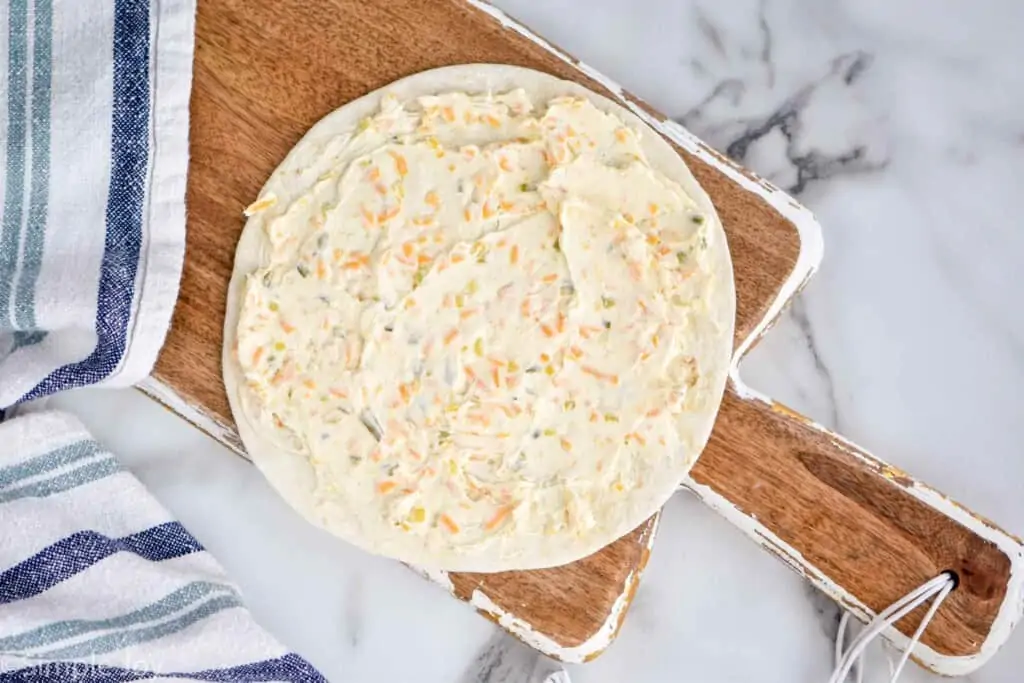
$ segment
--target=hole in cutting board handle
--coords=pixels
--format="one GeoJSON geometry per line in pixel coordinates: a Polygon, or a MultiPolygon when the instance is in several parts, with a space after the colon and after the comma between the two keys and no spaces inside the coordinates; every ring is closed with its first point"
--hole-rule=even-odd
{"type": "Polygon", "coordinates": [[[951,569],[943,570],[943,573],[948,575],[952,578],[953,582],[953,586],[951,592],[956,591],[960,584],[960,578],[959,573],[955,570],[951,569]]]}

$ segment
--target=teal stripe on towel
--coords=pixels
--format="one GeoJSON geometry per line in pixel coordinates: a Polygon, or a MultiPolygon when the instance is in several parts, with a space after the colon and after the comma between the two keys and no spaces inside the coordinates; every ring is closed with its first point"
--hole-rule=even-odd
{"type": "Polygon", "coordinates": [[[27,0],[8,0],[8,23],[9,43],[7,84],[7,114],[8,118],[5,177],[5,191],[2,226],[0,230],[0,332],[13,329],[13,320],[11,316],[11,296],[18,259],[21,227],[23,218],[23,200],[25,178],[27,61],[27,0]]]}
{"type": "Polygon", "coordinates": [[[226,595],[214,598],[178,618],[147,628],[128,630],[102,636],[66,647],[25,655],[28,659],[52,660],[87,657],[93,655],[99,655],[141,644],[176,633],[223,610],[244,607],[236,595],[226,595]]]}
{"type": "Polygon", "coordinates": [[[43,498],[58,494],[106,477],[122,470],[112,455],[96,462],[88,464],[64,474],[55,477],[51,479],[8,490],[0,493],[0,505],[24,498],[43,498]]]}
{"type": "Polygon", "coordinates": [[[47,220],[50,178],[52,53],[52,9],[51,0],[36,0],[34,16],[33,66],[31,128],[32,168],[27,227],[23,246],[22,263],[14,304],[15,326],[22,330],[34,330],[38,327],[35,312],[35,289],[42,262],[47,220]]]}
{"type": "Polygon", "coordinates": [[[234,589],[225,584],[203,581],[196,581],[183,586],[157,601],[121,616],[100,620],[69,620],[52,623],[0,639],[0,653],[17,654],[24,655],[26,650],[36,649],[80,636],[90,632],[120,629],[158,621],[177,613],[213,594],[225,594],[236,596],[234,589]]]}
{"type": "Polygon", "coordinates": [[[12,352],[25,347],[37,344],[47,337],[47,332],[39,330],[27,332],[18,330],[13,333],[14,341],[12,352]]]}
{"type": "Polygon", "coordinates": [[[49,452],[37,456],[25,462],[0,469],[0,491],[17,482],[64,466],[71,463],[91,457],[103,450],[94,440],[83,440],[66,445],[49,452]]]}

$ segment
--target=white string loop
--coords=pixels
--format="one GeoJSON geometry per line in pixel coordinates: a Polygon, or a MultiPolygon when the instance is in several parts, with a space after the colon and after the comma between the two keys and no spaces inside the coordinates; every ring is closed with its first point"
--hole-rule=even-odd
{"type": "Polygon", "coordinates": [[[935,598],[906,647],[890,679],[890,683],[895,683],[916,644],[942,603],[957,584],[954,574],[944,572],[901,598],[877,615],[861,630],[848,647],[844,649],[845,636],[850,614],[845,612],[839,624],[836,642],[834,660],[835,668],[827,683],[846,683],[848,675],[856,664],[856,683],[863,681],[863,655],[869,643],[886,629],[929,600],[935,598]]]}

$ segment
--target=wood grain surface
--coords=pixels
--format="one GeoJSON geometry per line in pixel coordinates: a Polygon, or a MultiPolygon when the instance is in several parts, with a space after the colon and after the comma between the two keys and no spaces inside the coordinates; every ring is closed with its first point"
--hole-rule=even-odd
{"type": "MultiPolygon", "coordinates": [[[[657,520],[652,518],[630,533],[591,556],[568,565],[542,570],[484,574],[458,573],[450,575],[456,597],[470,601],[474,590],[480,590],[503,611],[532,626],[533,630],[551,638],[564,648],[582,647],[613,614],[612,607],[625,593],[630,600],[649,557],[657,520]]],[[[613,628],[616,632],[626,614],[624,608],[613,628]]]]}
{"type": "MultiPolygon", "coordinates": [[[[285,155],[313,123],[342,104],[403,76],[437,66],[475,62],[509,63],[538,69],[604,90],[567,62],[459,0],[199,0],[191,111],[191,163],[188,184],[188,236],[180,299],[154,377],[212,422],[230,428],[232,422],[221,378],[220,355],[226,292],[245,207],[285,155]]],[[[901,492],[900,488],[807,429],[802,420],[729,394],[711,442],[692,474],[760,521],[870,607],[878,609],[943,568],[957,569],[963,581],[924,638],[935,650],[952,654],[969,653],[985,638],[1009,565],[1004,555],[961,526],[901,492]]],[[[451,575],[455,595],[466,600],[478,589],[492,602],[563,647],[583,646],[608,620],[619,597],[631,593],[644,566],[655,519],[615,543],[578,563],[544,571],[451,575]]],[[[758,196],[742,188],[716,168],[684,153],[698,180],[709,193],[725,225],[734,262],[738,300],[736,339],[745,339],[760,322],[796,263],[800,242],[793,226],[758,196]]],[[[919,617],[911,615],[901,625],[904,631],[919,617]]]]}
{"type": "MultiPolygon", "coordinates": [[[[804,419],[775,405],[739,397],[731,386],[727,392],[710,441],[690,476],[696,483],[710,486],[803,555],[805,560],[848,590],[877,613],[902,596],[945,570],[955,571],[960,581],[923,634],[922,642],[938,652],[958,656],[974,654],[985,639],[1006,593],[1010,570],[1010,559],[995,545],[914,498],[905,490],[914,480],[886,466],[868,467],[854,454],[866,455],[825,435],[804,419]]],[[[927,608],[925,604],[898,624],[904,634],[913,634],[927,608]]],[[[764,545],[771,551],[771,542],[765,539],[764,545]]]]}

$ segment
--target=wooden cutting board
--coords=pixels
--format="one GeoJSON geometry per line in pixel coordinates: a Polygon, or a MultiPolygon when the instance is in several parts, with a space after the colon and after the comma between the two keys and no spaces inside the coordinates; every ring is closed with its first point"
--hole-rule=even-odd
{"type": "MultiPolygon", "coordinates": [[[[599,74],[571,58],[484,3],[471,0],[199,0],[191,110],[191,162],[188,189],[188,241],[180,297],[166,344],[146,391],[242,455],[221,380],[220,353],[226,291],[245,207],[288,151],[314,122],[340,105],[403,76],[434,67],[469,62],[507,63],[534,68],[576,81],[619,100],[636,111],[677,146],[713,200],[725,226],[734,262],[738,297],[735,363],[751,348],[816,269],[821,255],[820,231],[809,213],[781,191],[728,161],[599,74]]],[[[848,442],[744,386],[734,370],[711,441],[685,484],[754,539],[858,615],[877,611],[943,570],[955,570],[961,581],[924,635],[920,660],[943,674],[965,673],[979,666],[1007,637],[1021,610],[1021,541],[848,442]]],[[[584,561],[548,570],[494,574],[435,574],[431,577],[536,648],[570,662],[594,658],[615,638],[651,549],[658,516],[584,561]]],[[[920,621],[923,608],[905,618],[889,635],[899,646],[920,621]]]]}

